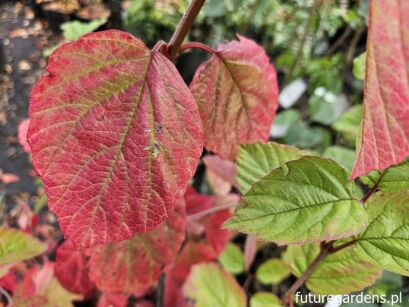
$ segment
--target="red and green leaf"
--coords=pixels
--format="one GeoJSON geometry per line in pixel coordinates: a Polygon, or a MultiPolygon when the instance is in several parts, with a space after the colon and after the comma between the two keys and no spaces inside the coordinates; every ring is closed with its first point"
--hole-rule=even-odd
{"type": "Polygon", "coordinates": [[[165,307],[183,306],[184,300],[183,292],[181,288],[189,274],[193,265],[205,262],[209,262],[217,258],[217,255],[214,250],[209,244],[202,242],[195,242],[189,241],[183,248],[175,263],[167,269],[166,273],[165,290],[165,307]]]}
{"type": "Polygon", "coordinates": [[[135,235],[132,239],[96,247],[93,251],[90,260],[90,277],[96,284],[99,289],[110,292],[120,292],[129,294],[142,295],[150,288],[155,285],[165,266],[174,261],[185,236],[185,206],[183,201],[179,201],[174,211],[173,216],[158,227],[147,233],[135,235]]]}
{"type": "Polygon", "coordinates": [[[267,140],[272,122],[278,105],[278,89],[276,72],[273,66],[269,63],[269,59],[264,49],[251,40],[238,35],[239,40],[225,44],[221,44],[210,59],[199,67],[190,86],[192,92],[197,101],[204,128],[205,147],[225,158],[235,160],[240,144],[267,140]]]}
{"type": "Polygon", "coordinates": [[[48,74],[40,79],[31,94],[29,138],[35,167],[43,179],[49,199],[50,209],[55,212],[65,235],[78,247],[87,247],[132,238],[136,232],[146,232],[163,222],[172,212],[175,202],[184,194],[187,183],[194,173],[202,150],[202,125],[195,100],[172,63],[159,52],[150,50],[138,39],[124,32],[111,30],[86,35],[77,41],[60,46],[49,59],[48,74]]]}
{"type": "Polygon", "coordinates": [[[373,170],[383,170],[391,165],[401,163],[405,157],[409,155],[409,81],[409,38],[407,30],[409,26],[409,21],[407,17],[409,13],[409,2],[405,0],[390,1],[386,0],[370,1],[369,12],[369,29],[367,45],[366,66],[364,110],[361,137],[355,163],[351,177],[355,178],[368,173],[373,170]]]}

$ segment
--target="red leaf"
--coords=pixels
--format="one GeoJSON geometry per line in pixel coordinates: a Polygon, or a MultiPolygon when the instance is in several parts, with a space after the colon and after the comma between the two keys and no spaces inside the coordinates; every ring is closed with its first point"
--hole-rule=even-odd
{"type": "MultiPolygon", "coordinates": [[[[17,284],[16,276],[15,275],[13,271],[10,271],[0,278],[0,287],[7,290],[11,292],[14,292],[16,288],[17,284]]],[[[0,268],[4,269],[5,265],[0,268]]]]}
{"type": "Polygon", "coordinates": [[[238,35],[239,40],[220,45],[216,53],[206,62],[199,67],[190,86],[193,94],[198,102],[200,114],[203,122],[205,135],[205,147],[225,158],[234,160],[238,152],[239,144],[267,140],[272,122],[278,105],[278,89],[276,73],[274,68],[270,63],[264,49],[251,40],[238,35]]]}
{"type": "Polygon", "coordinates": [[[42,77],[33,90],[30,102],[30,117],[29,140],[32,149],[34,166],[44,181],[51,210],[56,213],[63,231],[75,246],[88,247],[131,238],[137,232],[146,232],[163,222],[171,214],[176,200],[183,196],[188,181],[193,175],[202,151],[202,130],[200,118],[195,100],[172,63],[157,51],[151,51],[138,39],[124,32],[111,30],[86,35],[77,41],[63,45],[53,53],[49,60],[48,75],[42,77]]]}
{"type": "Polygon", "coordinates": [[[189,187],[184,196],[184,199],[186,203],[186,212],[189,216],[190,215],[203,211],[212,207],[213,207],[214,203],[214,197],[208,195],[200,194],[192,187],[189,187]]]}
{"type": "Polygon", "coordinates": [[[31,148],[27,140],[27,134],[30,121],[29,119],[26,119],[21,122],[20,122],[18,130],[18,139],[20,144],[26,152],[31,152],[31,148]]]}
{"type": "Polygon", "coordinates": [[[210,171],[219,177],[228,182],[239,190],[239,185],[236,178],[237,175],[235,163],[229,160],[223,159],[216,155],[212,156],[207,156],[202,159],[206,167],[208,172],[210,171]]]}
{"type": "Polygon", "coordinates": [[[214,249],[217,255],[221,253],[225,246],[229,242],[231,235],[231,230],[221,229],[221,225],[232,216],[230,210],[224,210],[215,213],[206,218],[204,222],[205,229],[207,238],[210,244],[214,249]]]}
{"type": "Polygon", "coordinates": [[[217,256],[212,247],[206,243],[196,242],[188,242],[184,247],[175,264],[167,269],[165,285],[165,307],[171,307],[176,306],[180,307],[184,306],[184,297],[182,291],[182,286],[189,274],[192,266],[195,264],[205,262],[209,262],[217,258],[217,256]]]}
{"type": "Polygon", "coordinates": [[[394,1],[382,0],[370,1],[369,16],[369,27],[367,47],[364,109],[361,140],[351,177],[355,178],[374,170],[382,170],[394,164],[400,163],[409,153],[409,44],[407,37],[407,31],[409,27],[409,21],[407,17],[409,13],[409,2],[405,0],[394,1]]]}
{"type": "Polygon", "coordinates": [[[186,221],[184,202],[179,200],[172,217],[168,219],[165,223],[147,233],[135,235],[132,239],[111,244],[104,246],[100,246],[95,248],[90,259],[90,277],[96,284],[99,289],[111,292],[121,292],[129,294],[142,295],[157,282],[158,278],[165,266],[174,261],[184,239],[185,233],[185,219],[186,221]]]}
{"type": "Polygon", "coordinates": [[[66,240],[58,248],[56,253],[55,274],[61,284],[71,292],[81,294],[88,298],[94,288],[94,283],[88,278],[89,271],[87,261],[84,255],[78,250],[76,250],[70,241],[66,240]]]}

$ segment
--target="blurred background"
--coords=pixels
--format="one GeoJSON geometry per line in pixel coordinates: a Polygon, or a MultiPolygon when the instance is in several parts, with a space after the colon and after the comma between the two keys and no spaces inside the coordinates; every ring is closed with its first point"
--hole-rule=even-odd
{"type": "MultiPolygon", "coordinates": [[[[207,0],[189,35],[188,40],[201,42],[216,48],[217,44],[235,38],[236,33],[252,38],[266,49],[278,72],[280,88],[280,107],[270,133],[272,140],[305,148],[316,154],[333,158],[348,169],[353,167],[355,140],[359,130],[362,109],[365,62],[365,48],[367,29],[367,0],[207,0]]],[[[47,211],[47,200],[40,180],[32,169],[28,144],[25,140],[30,92],[33,85],[44,72],[48,57],[55,48],[64,42],[72,41],[89,32],[115,28],[128,31],[145,41],[150,48],[159,40],[168,41],[187,6],[189,0],[37,0],[15,1],[0,0],[0,221],[2,225],[15,225],[23,229],[31,229],[35,226],[36,236],[52,238],[57,242],[62,238],[54,216],[47,211]]],[[[198,65],[209,56],[201,51],[190,51],[180,56],[175,64],[188,84],[198,65]]],[[[407,282],[399,276],[388,273],[370,291],[385,293],[402,289],[407,282]]],[[[195,182],[196,189],[205,193],[209,191],[206,180],[201,177],[200,170],[195,182]]],[[[275,253],[274,248],[260,252],[259,259],[275,253]]],[[[357,194],[363,194],[358,185],[357,194]]]]}

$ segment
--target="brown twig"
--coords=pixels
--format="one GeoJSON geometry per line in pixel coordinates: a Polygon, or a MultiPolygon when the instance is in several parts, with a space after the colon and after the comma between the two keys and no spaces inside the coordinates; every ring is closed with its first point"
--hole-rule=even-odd
{"type": "Polygon", "coordinates": [[[295,293],[306,281],[309,277],[314,271],[321,262],[323,260],[324,260],[329,253],[329,249],[332,247],[333,241],[327,243],[323,242],[322,241],[320,251],[319,253],[302,274],[295,282],[286,292],[284,295],[283,300],[283,304],[293,306],[293,297],[295,293]]]}
{"type": "Polygon", "coordinates": [[[336,51],[337,49],[345,43],[345,41],[352,32],[353,30],[348,24],[346,28],[344,31],[340,36],[328,49],[325,53],[327,55],[329,55],[336,51]]]}
{"type": "Polygon", "coordinates": [[[165,274],[163,273],[159,276],[158,285],[156,295],[156,307],[162,307],[164,306],[164,302],[165,284],[165,274]]]}
{"type": "Polygon", "coordinates": [[[337,252],[352,245],[356,243],[356,241],[355,239],[344,243],[340,245],[335,247],[333,246],[331,246],[328,250],[329,253],[332,254],[337,252]]]}
{"type": "Polygon", "coordinates": [[[351,41],[351,43],[346,55],[346,66],[350,65],[351,64],[354,57],[357,46],[362,36],[365,32],[366,29],[362,27],[357,30],[351,41]]]}
{"type": "Polygon", "coordinates": [[[361,204],[364,204],[372,195],[373,194],[378,191],[378,187],[385,173],[386,172],[382,172],[378,179],[374,185],[364,196],[361,200],[361,204]]]}
{"type": "Polygon", "coordinates": [[[167,54],[169,59],[173,60],[177,55],[180,47],[185,37],[188,33],[195,19],[199,13],[204,4],[206,0],[192,0],[189,5],[186,11],[182,17],[167,46],[167,54]]]}

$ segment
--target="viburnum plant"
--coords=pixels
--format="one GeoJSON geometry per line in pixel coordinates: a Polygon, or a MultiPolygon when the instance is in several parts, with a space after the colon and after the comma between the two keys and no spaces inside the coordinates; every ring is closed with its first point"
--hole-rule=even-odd
{"type": "MultiPolygon", "coordinates": [[[[267,292],[251,298],[252,305],[265,300],[274,305],[291,305],[296,291],[305,283],[312,292],[320,294],[342,294],[363,289],[373,284],[384,270],[409,276],[409,163],[404,160],[409,154],[409,20],[409,2],[404,0],[370,0],[366,68],[364,112],[355,164],[351,173],[332,160],[319,157],[294,147],[266,141],[277,107],[278,86],[276,73],[264,50],[252,40],[238,35],[238,40],[222,44],[215,49],[197,42],[183,42],[205,0],[192,0],[169,43],[160,42],[150,51],[141,40],[127,33],[114,30],[92,33],[59,47],[50,57],[47,72],[33,89],[30,101],[30,125],[28,135],[36,170],[44,181],[50,209],[55,213],[66,239],[57,250],[55,272],[61,284],[72,292],[88,297],[97,287],[105,304],[124,305],[129,295],[143,296],[157,288],[158,306],[182,306],[193,302],[198,306],[246,306],[247,300],[245,292],[233,277],[213,261],[228,247],[234,255],[234,247],[227,245],[234,230],[247,234],[246,252],[253,255],[257,239],[288,246],[283,259],[272,259],[260,272],[260,280],[275,282],[291,272],[299,278],[279,300],[267,292]],[[200,49],[210,54],[210,58],[198,68],[191,84],[187,86],[171,61],[187,49],[200,49]],[[213,154],[202,158],[215,196],[198,194],[189,184],[201,158],[204,147],[213,154]],[[368,187],[368,193],[361,199],[355,199],[354,191],[356,178],[368,187]]],[[[248,268],[252,257],[248,256],[244,265],[248,268]]],[[[41,248],[28,256],[40,253],[41,248]]]]}

